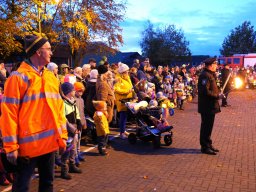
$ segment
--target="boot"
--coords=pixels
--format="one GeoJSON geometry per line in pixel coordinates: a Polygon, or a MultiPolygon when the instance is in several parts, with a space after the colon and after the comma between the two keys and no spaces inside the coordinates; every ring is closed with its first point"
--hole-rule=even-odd
{"type": "Polygon", "coordinates": [[[82,170],[79,168],[74,164],[70,164],[70,168],[69,172],[72,173],[82,173],[82,170]]]}
{"type": "Polygon", "coordinates": [[[65,164],[61,166],[61,178],[64,179],[68,180],[72,179],[72,177],[68,172],[68,166],[69,165],[65,164]]]}
{"type": "Polygon", "coordinates": [[[108,152],[104,149],[100,147],[99,149],[98,147],[98,150],[100,155],[104,156],[108,155],[108,152]]]}

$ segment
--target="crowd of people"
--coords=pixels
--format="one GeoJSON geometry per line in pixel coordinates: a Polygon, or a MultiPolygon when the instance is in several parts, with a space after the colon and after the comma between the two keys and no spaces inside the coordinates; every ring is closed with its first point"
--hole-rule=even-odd
{"type": "MultiPolygon", "coordinates": [[[[39,184],[40,191],[53,191],[53,172],[54,162],[61,167],[61,178],[69,180],[73,178],[70,173],[82,173],[79,164],[85,160],[85,155],[80,151],[81,133],[87,128],[85,116],[89,116],[94,119],[97,133],[98,151],[100,155],[108,155],[108,143],[109,126],[118,115],[119,121],[120,139],[126,139],[129,134],[126,129],[128,115],[126,106],[123,100],[130,99],[137,102],[145,101],[154,106],[160,105],[160,101],[167,100],[172,104],[167,106],[179,110],[184,110],[186,101],[191,101],[198,93],[198,78],[205,66],[212,65],[216,59],[194,67],[185,64],[173,67],[157,65],[156,67],[151,64],[149,58],[143,60],[135,59],[132,66],[122,63],[109,64],[105,55],[97,66],[96,59],[91,58],[88,63],[73,69],[67,64],[58,65],[49,61],[52,55],[50,43],[44,38],[31,35],[25,38],[25,49],[28,59],[22,62],[20,66],[8,76],[3,63],[0,64],[1,100],[1,116],[0,121],[3,147],[8,162],[19,167],[14,176],[13,191],[27,191],[29,187],[29,182],[36,166],[40,175],[39,184]]],[[[209,141],[204,140],[208,133],[201,132],[200,142],[204,153],[212,153],[214,149],[209,141]]],[[[214,94],[215,99],[222,99],[222,107],[228,106],[227,99],[231,83],[231,79],[223,95],[214,94]]],[[[219,79],[225,82],[231,70],[225,66],[219,79]]],[[[200,109],[204,122],[208,123],[209,117],[213,119],[210,124],[213,126],[214,116],[204,112],[200,109]]],[[[207,80],[201,77],[200,91],[206,89],[207,80]]],[[[245,71],[237,70],[235,74],[243,76],[245,71]]],[[[204,107],[209,104],[206,98],[204,102],[204,107]]],[[[202,124],[201,129],[205,129],[208,125],[202,124]]]]}

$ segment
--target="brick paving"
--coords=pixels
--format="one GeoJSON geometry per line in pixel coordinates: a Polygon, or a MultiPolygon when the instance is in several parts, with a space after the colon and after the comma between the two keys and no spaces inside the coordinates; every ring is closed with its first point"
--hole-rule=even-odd
{"type": "MultiPolygon", "coordinates": [[[[117,138],[112,141],[112,145],[113,149],[110,150],[110,155],[106,157],[98,156],[96,150],[94,149],[86,153],[87,161],[81,165],[83,172],[82,174],[73,174],[73,179],[69,181],[63,180],[58,177],[60,174],[58,169],[56,172],[56,178],[54,185],[56,192],[64,191],[87,192],[130,192],[148,192],[159,191],[163,192],[178,191],[198,192],[199,191],[237,191],[256,192],[256,173],[255,169],[256,161],[256,90],[244,90],[246,91],[232,92],[229,96],[229,102],[232,107],[222,108],[222,112],[216,115],[215,123],[212,138],[216,147],[220,149],[220,153],[216,156],[211,156],[200,153],[199,139],[200,117],[197,111],[197,98],[191,103],[186,103],[184,111],[176,110],[174,116],[169,119],[174,128],[174,141],[172,145],[167,147],[163,145],[160,149],[153,149],[152,144],[139,141],[134,145],[130,145],[127,140],[122,140],[117,138]]],[[[33,179],[30,192],[37,191],[38,179],[33,179]]],[[[4,187],[0,187],[0,190],[9,191],[4,187]]],[[[89,148],[84,146],[83,149],[89,148]]]]}

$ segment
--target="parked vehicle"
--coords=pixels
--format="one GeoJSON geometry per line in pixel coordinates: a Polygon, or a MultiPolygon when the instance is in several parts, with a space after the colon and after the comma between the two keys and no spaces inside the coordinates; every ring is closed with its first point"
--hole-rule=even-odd
{"type": "Polygon", "coordinates": [[[218,58],[218,61],[220,65],[228,64],[231,68],[252,67],[256,64],[256,53],[250,53],[248,54],[234,54],[233,56],[227,57],[222,56],[218,58]]]}

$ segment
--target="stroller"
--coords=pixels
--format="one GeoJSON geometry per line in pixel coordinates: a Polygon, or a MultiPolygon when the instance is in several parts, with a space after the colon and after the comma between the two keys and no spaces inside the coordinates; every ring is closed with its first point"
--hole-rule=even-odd
{"type": "Polygon", "coordinates": [[[85,120],[86,118],[87,128],[82,131],[82,140],[84,140],[86,144],[88,143],[93,144],[97,144],[97,139],[96,128],[94,122],[94,121],[91,117],[87,116],[86,115],[85,120]]]}
{"type": "Polygon", "coordinates": [[[136,133],[130,133],[128,137],[128,140],[130,144],[134,144],[138,141],[136,140],[139,139],[146,142],[152,141],[153,145],[155,148],[159,148],[161,145],[161,137],[164,132],[164,141],[166,146],[167,146],[171,145],[173,141],[172,137],[173,135],[173,131],[172,133],[173,126],[169,126],[167,122],[164,122],[164,120],[161,120],[161,116],[162,110],[160,107],[152,107],[154,108],[147,107],[148,103],[145,101],[138,102],[140,103],[126,102],[125,104],[130,112],[134,115],[134,119],[136,120],[137,126],[136,133]]]}

